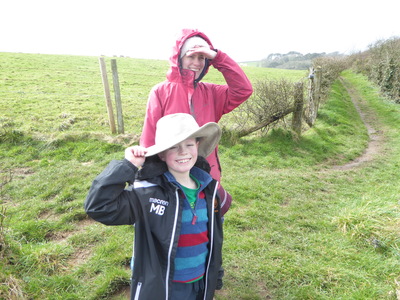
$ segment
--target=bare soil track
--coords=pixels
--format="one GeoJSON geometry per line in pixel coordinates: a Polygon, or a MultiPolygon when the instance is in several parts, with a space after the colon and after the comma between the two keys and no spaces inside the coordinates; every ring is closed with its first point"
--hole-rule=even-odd
{"type": "Polygon", "coordinates": [[[355,107],[359,114],[367,129],[368,133],[370,139],[367,147],[363,154],[354,160],[344,165],[338,165],[333,167],[334,169],[343,170],[348,170],[357,167],[366,162],[373,160],[376,155],[381,152],[383,143],[383,136],[382,132],[377,129],[378,126],[376,121],[377,119],[374,112],[370,110],[366,109],[360,109],[363,105],[363,100],[357,92],[342,78],[339,78],[341,82],[346,89],[355,107]]]}

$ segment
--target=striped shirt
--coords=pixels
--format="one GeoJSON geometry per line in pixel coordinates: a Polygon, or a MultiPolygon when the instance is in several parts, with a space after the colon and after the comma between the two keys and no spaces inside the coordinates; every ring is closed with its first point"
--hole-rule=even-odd
{"type": "Polygon", "coordinates": [[[198,192],[198,190],[188,189],[183,187],[183,189],[186,194],[183,203],[182,222],[181,229],[175,261],[174,281],[188,283],[193,282],[200,279],[204,276],[208,251],[208,244],[209,240],[208,235],[208,226],[207,205],[204,192],[198,192]],[[186,197],[189,193],[198,197],[193,208],[191,207],[187,198],[194,198],[190,196],[186,197]]]}

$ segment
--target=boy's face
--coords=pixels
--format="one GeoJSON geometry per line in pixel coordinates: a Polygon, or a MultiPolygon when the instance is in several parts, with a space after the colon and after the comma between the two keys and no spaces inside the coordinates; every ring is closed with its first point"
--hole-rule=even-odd
{"type": "Polygon", "coordinates": [[[160,159],[166,162],[169,170],[172,174],[177,173],[184,173],[189,172],[191,168],[195,165],[198,155],[198,146],[199,142],[194,138],[190,138],[166,150],[159,154],[160,159]]]}

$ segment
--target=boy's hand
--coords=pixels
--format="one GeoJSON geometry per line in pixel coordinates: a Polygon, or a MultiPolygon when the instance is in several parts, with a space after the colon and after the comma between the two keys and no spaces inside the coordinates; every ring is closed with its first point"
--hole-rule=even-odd
{"type": "Polygon", "coordinates": [[[145,154],[147,153],[147,149],[141,146],[132,146],[134,147],[129,147],[125,149],[125,159],[129,160],[130,162],[138,168],[139,168],[144,164],[145,160],[145,154]]]}

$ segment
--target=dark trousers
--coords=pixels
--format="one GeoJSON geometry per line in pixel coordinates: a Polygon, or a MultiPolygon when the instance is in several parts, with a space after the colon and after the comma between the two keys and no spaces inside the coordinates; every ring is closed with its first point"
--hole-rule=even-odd
{"type": "Polygon", "coordinates": [[[204,295],[204,279],[202,279],[191,283],[185,283],[173,282],[172,287],[171,295],[171,299],[176,300],[198,300],[203,299],[204,295]]]}

